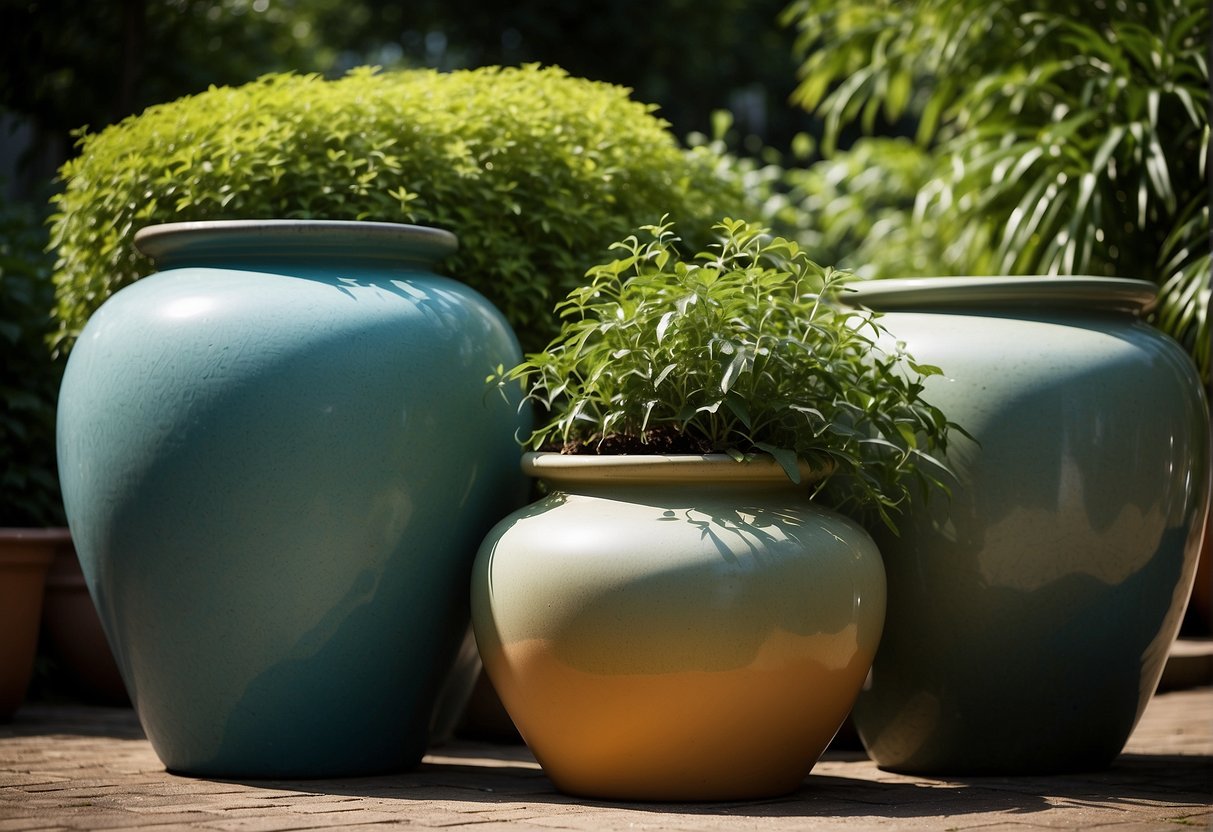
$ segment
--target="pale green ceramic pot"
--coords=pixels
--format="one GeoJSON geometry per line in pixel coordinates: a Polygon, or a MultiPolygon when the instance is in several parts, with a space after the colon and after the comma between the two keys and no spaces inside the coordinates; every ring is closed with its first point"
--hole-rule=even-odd
{"type": "Polygon", "coordinates": [[[326,777],[398,770],[421,759],[435,700],[467,625],[467,582],[476,548],[485,531],[522,501],[527,481],[518,471],[517,405],[485,390],[485,377],[498,365],[519,361],[517,342],[501,315],[476,292],[431,270],[456,245],[453,235],[440,230],[381,223],[250,221],[165,225],[142,230],[135,241],[161,270],[113,295],[89,321],[68,361],[59,403],[58,451],[65,506],[83,570],[131,697],[151,743],[169,769],[196,775],[251,777],[326,777]]]}
{"type": "Polygon", "coordinates": [[[1191,589],[1209,480],[1208,413],[1194,365],[1178,345],[1140,319],[1156,294],[1152,284],[1129,279],[1047,278],[943,278],[877,281],[858,286],[852,301],[886,313],[881,321],[918,361],[942,367],[945,376],[929,379],[924,395],[972,434],[976,442],[957,436],[947,458],[956,475],[950,494],[913,506],[897,537],[874,529],[888,571],[889,601],[885,638],[853,717],[862,739],[879,766],[916,773],[1035,773],[1104,767],[1119,753],[1157,684],[1191,589]]]}
{"type": "Polygon", "coordinates": [[[740,464],[725,456],[569,456],[543,454],[526,456],[524,468],[547,483],[549,496],[503,520],[488,534],[472,572],[473,623],[486,670],[517,728],[557,787],[574,794],[615,799],[689,800],[750,798],[785,793],[798,787],[843,721],[866,675],[880,638],[884,609],[884,574],[875,544],[859,525],[816,505],[769,459],[740,464]]]}

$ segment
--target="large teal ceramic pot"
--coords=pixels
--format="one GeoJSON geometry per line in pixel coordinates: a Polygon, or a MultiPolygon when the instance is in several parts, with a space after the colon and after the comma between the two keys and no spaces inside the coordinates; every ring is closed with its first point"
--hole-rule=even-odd
{"type": "Polygon", "coordinates": [[[957,478],[950,493],[912,507],[898,538],[874,529],[888,571],[889,597],[885,638],[853,717],[868,751],[882,768],[922,773],[1027,773],[1096,768],[1108,765],[1122,748],[1157,684],[1192,585],[1209,477],[1208,413],[1195,368],[1178,345],[1140,319],[1156,294],[1152,284],[1134,280],[1082,278],[938,278],[878,281],[859,286],[854,301],[886,313],[883,322],[919,361],[941,366],[945,376],[930,378],[925,395],[977,440],[956,437],[948,458],[957,478]]]}
{"type": "Polygon", "coordinates": [[[558,788],[574,794],[629,800],[715,800],[766,797],[798,788],[843,721],[865,678],[880,638],[885,588],[880,555],[868,534],[856,523],[816,505],[771,459],[739,463],[726,456],[574,456],[538,454],[525,457],[525,469],[548,484],[548,497],[503,519],[485,538],[473,572],[473,623],[486,670],[519,731],[558,788]]]}
{"type": "Polygon", "coordinates": [[[147,736],[169,770],[209,776],[326,777],[396,770],[417,762],[423,752],[435,697],[466,629],[469,570],[481,536],[526,495],[513,433],[520,427],[516,404],[486,390],[485,375],[520,358],[516,340],[498,311],[467,286],[432,273],[432,264],[455,249],[454,235],[434,229],[378,223],[253,221],[175,224],[144,229],[135,242],[162,270],[118,292],[91,318],[69,358],[58,408],[58,454],[66,511],[86,579],[147,736]]]}

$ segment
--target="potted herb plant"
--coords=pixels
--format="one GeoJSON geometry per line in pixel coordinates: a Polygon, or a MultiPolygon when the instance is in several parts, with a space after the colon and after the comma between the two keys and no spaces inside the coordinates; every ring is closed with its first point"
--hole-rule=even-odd
{"type": "Polygon", "coordinates": [[[916,481],[938,481],[932,454],[944,448],[951,424],[920,395],[924,378],[940,371],[874,345],[882,329],[874,315],[835,304],[847,275],[817,266],[796,245],[744,222],[725,220],[716,227],[722,240],[711,252],[680,258],[671,225],[647,226],[648,242],[633,237],[615,245],[623,256],[590,269],[588,282],[559,305],[564,328],[546,349],[496,377],[503,387],[521,382],[530,401],[551,414],[528,439],[523,469],[546,484],[547,496],[496,525],[481,547],[473,573],[473,623],[486,670],[520,732],[558,788],[570,793],[622,799],[734,799],[786,793],[798,787],[845,718],[873,660],[883,623],[886,580],[878,550],[859,524],[836,510],[891,519],[916,481]]]}

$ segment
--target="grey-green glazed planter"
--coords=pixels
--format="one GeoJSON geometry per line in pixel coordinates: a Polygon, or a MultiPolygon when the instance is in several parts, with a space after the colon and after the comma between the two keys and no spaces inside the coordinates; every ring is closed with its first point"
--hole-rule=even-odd
{"type": "Polygon", "coordinates": [[[956,438],[948,456],[957,477],[951,493],[911,507],[898,538],[874,529],[889,574],[886,631],[868,683],[853,716],[869,754],[884,768],[919,773],[1035,773],[1104,767],[1119,753],[1157,684],[1191,589],[1209,481],[1208,413],[1195,368],[1179,346],[1140,319],[1154,295],[1153,285],[1141,281],[1087,278],[934,278],[880,281],[859,286],[853,302],[887,313],[882,321],[919,361],[940,366],[946,375],[929,379],[926,396],[977,439],[956,438]]]}
{"type": "Polygon", "coordinates": [[[521,426],[516,404],[486,392],[484,379],[495,366],[519,361],[517,341],[500,314],[472,289],[432,272],[434,262],[454,250],[455,238],[445,231],[384,223],[253,221],[179,224],[144,229],[135,240],[161,270],[113,295],[90,320],[68,361],[59,404],[58,451],[65,506],[83,570],[131,697],[152,745],[170,770],[211,777],[330,777],[396,770],[416,763],[424,753],[434,700],[467,627],[469,570],[482,535],[526,496],[514,434],[521,426]]]}

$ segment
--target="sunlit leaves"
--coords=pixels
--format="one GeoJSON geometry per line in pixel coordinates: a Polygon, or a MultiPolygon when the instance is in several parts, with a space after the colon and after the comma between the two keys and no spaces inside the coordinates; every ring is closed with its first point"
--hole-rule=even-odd
{"type": "Polygon", "coordinates": [[[797,458],[831,474],[821,491],[838,507],[871,510],[885,519],[904,500],[913,479],[930,480],[939,467],[919,454],[943,449],[949,426],[944,415],[920,398],[923,379],[940,371],[877,347],[882,330],[874,315],[835,302],[849,275],[815,265],[797,244],[742,221],[724,220],[717,227],[721,241],[693,258],[680,258],[671,225],[648,226],[613,247],[621,256],[589,270],[586,284],[573,290],[557,307],[565,323],[559,336],[546,348],[500,376],[500,384],[522,382],[530,398],[552,415],[527,441],[533,448],[593,447],[616,435],[632,436],[645,444],[655,432],[685,436],[693,446],[742,457],[757,450],[771,454],[798,480],[797,458]]]}
{"type": "Polygon", "coordinates": [[[1153,279],[1162,290],[1157,323],[1187,345],[1209,378],[1208,276],[1198,265],[1208,246],[1209,181],[1202,160],[1207,152],[1210,100],[1207,52],[1211,31],[1208,0],[856,0],[842,5],[823,0],[793,0],[784,17],[798,28],[805,57],[798,101],[823,116],[831,137],[850,123],[870,127],[869,113],[879,105],[895,113],[906,107],[919,116],[919,141],[931,147],[938,166],[920,191],[914,217],[929,221],[926,232],[944,232],[943,250],[960,256],[940,263],[940,273],[1022,273],[1114,275],[1153,279]],[[903,78],[910,74],[914,94],[906,97],[903,78]]]}
{"type": "Polygon", "coordinates": [[[716,175],[710,152],[685,153],[650,106],[630,100],[627,89],[570,77],[559,69],[531,67],[441,73],[426,71],[383,73],[361,68],[334,82],[310,75],[272,75],[238,88],[222,87],[156,107],[81,141],[81,155],[61,169],[64,191],[57,199],[52,244],[58,256],[56,271],[60,347],[67,349],[91,312],[114,291],[151,271],[130,246],[138,227],[166,221],[248,218],[364,219],[437,225],[455,231],[462,245],[442,269],[476,287],[504,312],[525,344],[537,349],[559,329],[550,310],[612,241],[669,210],[683,218],[685,236],[703,246],[714,218],[737,207],[741,191],[716,175]]]}

